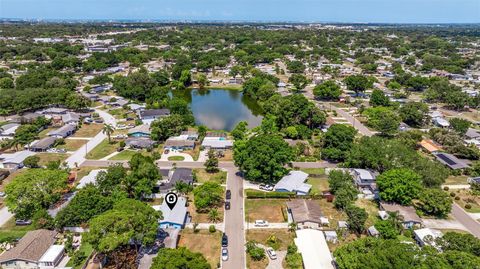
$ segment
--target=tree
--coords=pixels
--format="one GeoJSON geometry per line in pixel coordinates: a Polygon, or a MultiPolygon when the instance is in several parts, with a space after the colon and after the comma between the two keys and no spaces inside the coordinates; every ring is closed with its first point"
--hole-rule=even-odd
{"type": "Polygon", "coordinates": [[[416,173],[409,169],[405,168],[400,169],[393,169],[383,173],[377,177],[377,185],[379,189],[381,199],[391,202],[395,202],[399,203],[403,205],[410,205],[412,200],[418,197],[422,188],[421,181],[421,177],[416,173]]]}
{"type": "Polygon", "coordinates": [[[8,207],[10,212],[14,213],[18,219],[29,219],[38,211],[42,209],[46,209],[60,199],[63,193],[67,188],[67,172],[59,170],[35,169],[29,169],[16,177],[11,183],[6,186],[5,191],[7,195],[5,202],[8,207]]]}
{"type": "Polygon", "coordinates": [[[102,129],[102,133],[106,134],[108,138],[108,142],[111,143],[111,135],[114,131],[114,129],[112,125],[110,124],[104,124],[103,128],[102,129]]]}
{"type": "Polygon", "coordinates": [[[32,142],[37,138],[38,128],[37,126],[29,124],[19,126],[15,131],[14,138],[20,145],[26,145],[32,142]]]}
{"type": "Polygon", "coordinates": [[[248,123],[245,121],[240,121],[231,132],[231,133],[235,140],[239,140],[244,139],[248,130],[248,123]]]}
{"type": "Polygon", "coordinates": [[[284,132],[286,136],[287,137],[292,139],[296,139],[299,135],[299,134],[295,126],[291,126],[287,127],[284,131],[284,132]]]}
{"type": "Polygon", "coordinates": [[[348,184],[350,185],[345,185],[336,191],[335,196],[334,205],[337,209],[341,209],[343,210],[355,201],[357,197],[358,191],[356,187],[352,184],[348,184]]]}
{"type": "Polygon", "coordinates": [[[193,190],[193,186],[190,184],[186,183],[182,181],[177,181],[175,185],[175,190],[179,193],[185,195],[186,195],[192,191],[193,190]]]}
{"type": "Polygon", "coordinates": [[[291,83],[293,84],[295,88],[294,92],[298,92],[297,93],[301,91],[307,86],[308,82],[308,80],[304,75],[300,74],[292,74],[290,78],[289,79],[289,83],[291,83]]]}
{"type": "Polygon", "coordinates": [[[123,190],[127,193],[130,198],[142,199],[152,194],[156,183],[159,177],[160,177],[158,168],[154,162],[153,159],[147,156],[144,156],[140,153],[134,154],[129,162],[129,165],[131,170],[130,174],[127,175],[122,182],[122,186],[123,190]]]}
{"type": "Polygon", "coordinates": [[[392,109],[385,107],[375,107],[364,110],[364,114],[368,117],[368,125],[381,132],[382,135],[387,136],[392,136],[397,133],[400,123],[400,118],[392,109]]]}
{"type": "Polygon", "coordinates": [[[338,100],[342,92],[339,85],[336,84],[335,81],[329,80],[318,85],[313,89],[313,93],[316,99],[325,100],[338,100]]]}
{"type": "Polygon", "coordinates": [[[421,127],[428,123],[429,119],[428,113],[429,109],[427,104],[419,102],[409,102],[400,107],[399,114],[403,122],[413,127],[421,127]]]}
{"type": "Polygon", "coordinates": [[[35,156],[30,156],[26,158],[25,159],[23,162],[24,165],[29,168],[37,168],[39,167],[39,163],[40,159],[38,156],[34,155],[35,156]]]}
{"type": "Polygon", "coordinates": [[[302,257],[298,250],[297,246],[293,243],[287,246],[287,254],[285,258],[286,264],[288,269],[303,269],[302,257]]]}
{"type": "Polygon", "coordinates": [[[467,131],[470,128],[471,122],[467,120],[459,118],[453,118],[449,120],[451,127],[459,134],[463,136],[467,131]]]}
{"type": "Polygon", "coordinates": [[[200,89],[205,89],[205,86],[207,86],[209,82],[205,74],[202,73],[198,75],[197,80],[199,88],[200,89]]]}
{"type": "Polygon", "coordinates": [[[385,106],[385,107],[390,105],[390,101],[383,91],[376,89],[374,89],[371,95],[370,100],[369,102],[371,106],[375,107],[380,106],[385,106]]]}
{"type": "Polygon", "coordinates": [[[185,247],[181,247],[176,249],[162,248],[159,251],[157,256],[153,259],[153,263],[150,269],[168,269],[177,268],[200,269],[211,269],[211,266],[202,254],[192,252],[185,247]]]}
{"type": "Polygon", "coordinates": [[[272,183],[276,182],[288,172],[284,166],[288,163],[293,160],[294,156],[293,151],[289,146],[280,136],[276,135],[261,134],[252,137],[246,141],[235,141],[234,148],[234,159],[235,163],[244,173],[246,179],[259,182],[268,182],[272,183]]]}
{"type": "Polygon", "coordinates": [[[368,216],[367,212],[362,208],[352,205],[348,205],[345,209],[345,211],[348,217],[347,222],[349,229],[353,231],[358,234],[361,234],[365,229],[365,221],[367,220],[368,216]]]}
{"type": "Polygon", "coordinates": [[[214,173],[218,172],[218,165],[219,161],[215,154],[215,151],[212,149],[210,149],[207,154],[208,155],[208,159],[206,161],[204,165],[205,166],[205,170],[209,173],[214,173]]]}
{"type": "Polygon", "coordinates": [[[446,232],[442,237],[437,239],[437,242],[443,251],[463,251],[480,257],[480,239],[476,238],[472,234],[464,233],[450,232],[446,232]]]}
{"type": "Polygon", "coordinates": [[[100,214],[112,208],[112,198],[105,196],[103,196],[100,190],[92,184],[89,184],[78,191],[76,195],[68,205],[58,213],[55,219],[56,227],[61,228],[68,226],[78,226],[88,222],[91,218],[100,214]]]}
{"type": "Polygon", "coordinates": [[[328,129],[323,138],[323,143],[322,156],[324,159],[336,161],[343,161],[345,158],[347,153],[350,149],[353,144],[355,137],[357,133],[356,129],[350,126],[343,124],[333,124],[328,129]]]}
{"type": "Polygon", "coordinates": [[[400,233],[399,234],[399,230],[398,230],[390,219],[386,219],[388,220],[380,220],[376,222],[374,226],[378,231],[379,232],[381,237],[385,239],[396,239],[400,233]]]}
{"type": "Polygon", "coordinates": [[[263,259],[266,257],[264,249],[256,245],[256,242],[252,241],[248,241],[246,244],[246,250],[252,259],[258,261],[263,259]]]}
{"type": "Polygon", "coordinates": [[[4,78],[0,78],[0,89],[13,89],[15,87],[14,82],[11,78],[7,77],[2,77],[4,78]]]}
{"type": "Polygon", "coordinates": [[[213,208],[209,210],[208,216],[209,220],[214,223],[218,222],[220,220],[220,216],[218,210],[215,208],[213,208]]]}
{"type": "Polygon", "coordinates": [[[443,218],[447,216],[450,212],[452,208],[452,200],[448,194],[440,189],[425,188],[419,197],[419,203],[415,206],[423,212],[428,215],[432,215],[443,218]]]}
{"type": "Polygon", "coordinates": [[[194,197],[194,203],[198,211],[203,212],[209,211],[209,209],[219,206],[223,199],[223,189],[219,183],[209,181],[201,185],[196,187],[193,191],[194,197]]]}
{"type": "Polygon", "coordinates": [[[124,199],[115,204],[112,209],[105,212],[95,217],[89,221],[89,231],[83,235],[87,243],[90,243],[94,249],[100,252],[109,254],[120,247],[125,246],[133,242],[137,250],[142,245],[149,245],[153,244],[157,236],[158,222],[162,217],[161,213],[155,210],[150,206],[138,200],[124,199]]]}
{"type": "Polygon", "coordinates": [[[345,186],[348,185],[353,185],[354,180],[350,173],[340,170],[331,170],[328,176],[329,190],[334,194],[345,186]]]}
{"type": "Polygon", "coordinates": [[[172,136],[179,135],[182,131],[186,130],[188,125],[184,122],[184,118],[180,115],[176,114],[173,114],[159,120],[155,120],[151,125],[151,136],[153,140],[160,141],[164,141],[172,136]]]}
{"type": "Polygon", "coordinates": [[[347,90],[353,91],[357,94],[366,90],[372,87],[373,85],[373,81],[367,77],[362,75],[352,75],[345,78],[344,81],[347,86],[347,90]]]}
{"type": "Polygon", "coordinates": [[[103,195],[111,195],[116,189],[120,189],[121,182],[125,179],[127,175],[127,171],[122,164],[116,164],[108,167],[106,171],[101,171],[97,174],[96,181],[96,185],[103,195]]]}

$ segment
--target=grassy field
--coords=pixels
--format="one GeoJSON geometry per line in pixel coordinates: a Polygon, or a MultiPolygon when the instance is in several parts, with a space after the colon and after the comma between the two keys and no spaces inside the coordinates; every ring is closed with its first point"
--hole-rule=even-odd
{"type": "Polygon", "coordinates": [[[76,168],[75,170],[77,173],[77,181],[78,181],[90,173],[90,171],[98,169],[106,168],[104,167],[83,166],[79,168],[76,168]]]}
{"type": "Polygon", "coordinates": [[[375,223],[378,219],[378,207],[374,201],[365,199],[358,199],[355,201],[355,205],[361,208],[365,209],[368,214],[368,216],[367,220],[365,224],[366,227],[369,227],[375,223]]]}
{"type": "Polygon", "coordinates": [[[212,268],[217,268],[218,263],[220,262],[221,248],[221,232],[210,233],[206,230],[201,230],[196,233],[194,233],[192,229],[185,229],[180,232],[179,247],[185,247],[193,252],[198,252],[202,254],[207,260],[211,264],[212,268]]]}
{"type": "Polygon", "coordinates": [[[323,168],[304,168],[300,169],[300,170],[310,175],[325,175],[325,169],[323,168]]]}
{"type": "Polygon", "coordinates": [[[444,184],[447,185],[463,185],[468,184],[467,179],[469,178],[466,176],[449,176],[446,180],[444,184]]]}
{"type": "Polygon", "coordinates": [[[329,189],[328,179],[326,177],[324,178],[318,178],[314,177],[316,178],[308,178],[306,183],[312,185],[312,191],[315,191],[320,194],[323,192],[321,191],[328,191],[329,189]]]}
{"type": "Polygon", "coordinates": [[[76,132],[73,136],[76,137],[93,137],[99,133],[103,128],[103,124],[83,124],[81,128],[78,130],[76,132]]]}
{"type": "Polygon", "coordinates": [[[87,159],[92,159],[97,160],[107,156],[112,153],[116,151],[117,147],[119,146],[117,142],[111,141],[113,142],[109,144],[108,139],[105,139],[92,150],[87,154],[87,159]]]}
{"type": "Polygon", "coordinates": [[[208,173],[203,169],[193,169],[193,171],[196,175],[197,182],[200,183],[204,183],[208,181],[214,181],[223,184],[226,182],[227,175],[227,171],[220,171],[216,173],[208,173]]]}
{"type": "Polygon", "coordinates": [[[53,127],[49,127],[49,128],[42,130],[38,135],[39,138],[43,138],[47,137],[47,134],[52,131],[57,129],[59,128],[53,127]]]}
{"type": "Polygon", "coordinates": [[[287,250],[288,245],[292,243],[295,237],[295,233],[291,232],[286,229],[251,229],[247,231],[246,236],[246,240],[248,241],[252,240],[267,246],[269,246],[277,250],[287,250]],[[271,236],[275,236],[277,239],[275,243],[268,242],[268,240],[271,236]]]}
{"type": "Polygon", "coordinates": [[[39,153],[35,155],[40,158],[39,165],[41,165],[42,166],[47,164],[52,161],[58,161],[62,162],[66,160],[68,156],[68,154],[58,153],[39,153]]]}
{"type": "Polygon", "coordinates": [[[265,220],[269,222],[276,223],[285,222],[286,210],[286,199],[247,199],[245,202],[245,217],[248,222],[253,222],[256,220],[265,220]]]}
{"type": "Polygon", "coordinates": [[[125,160],[129,161],[133,156],[133,155],[137,153],[137,151],[129,150],[123,150],[123,151],[116,155],[110,158],[109,160],[125,160]]]}
{"type": "Polygon", "coordinates": [[[14,217],[13,219],[12,217],[5,225],[0,228],[0,242],[8,241],[19,238],[23,237],[27,232],[36,229],[32,226],[34,225],[22,226],[16,226],[14,217]]]}
{"type": "Polygon", "coordinates": [[[169,158],[168,156],[168,161],[183,161],[185,158],[182,156],[170,156],[169,158]]]}
{"type": "Polygon", "coordinates": [[[460,197],[460,200],[454,200],[457,204],[461,206],[464,210],[470,213],[480,213],[480,198],[478,195],[474,195],[471,191],[467,190],[454,190],[455,194],[459,197],[460,197]],[[471,204],[471,208],[469,209],[465,208],[466,203],[467,204],[471,204]]]}
{"type": "MultiPolygon", "coordinates": [[[[197,210],[194,204],[194,196],[191,192],[188,196],[188,201],[189,199],[188,206],[188,211],[190,214],[192,218],[192,223],[207,223],[211,222],[208,216],[208,212],[202,213],[197,212],[197,210]]],[[[224,218],[224,206],[221,206],[216,208],[218,210],[220,223],[224,218]]]]}
{"type": "Polygon", "coordinates": [[[88,140],[66,139],[64,140],[65,144],[57,146],[58,149],[64,149],[68,151],[75,151],[77,150],[88,142],[88,140]]]}

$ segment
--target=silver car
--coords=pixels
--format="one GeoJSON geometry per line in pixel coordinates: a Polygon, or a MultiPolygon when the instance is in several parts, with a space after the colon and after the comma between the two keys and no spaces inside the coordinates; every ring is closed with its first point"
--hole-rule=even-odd
{"type": "Polygon", "coordinates": [[[222,248],[222,261],[227,261],[228,259],[228,252],[227,248],[222,248]]]}

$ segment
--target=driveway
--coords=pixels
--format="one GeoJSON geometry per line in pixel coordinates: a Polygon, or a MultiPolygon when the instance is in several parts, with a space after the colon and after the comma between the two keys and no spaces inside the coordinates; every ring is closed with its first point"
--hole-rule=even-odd
{"type": "Polygon", "coordinates": [[[183,153],[179,151],[170,150],[168,154],[162,153],[162,155],[160,161],[168,161],[169,156],[170,157],[179,156],[184,158],[185,159],[181,162],[185,161],[188,162],[192,162],[194,161],[191,155],[184,153],[183,153]]]}
{"type": "Polygon", "coordinates": [[[6,206],[0,209],[0,227],[1,227],[7,223],[14,215],[8,211],[8,209],[6,206]]]}
{"type": "MultiPolygon", "coordinates": [[[[267,265],[266,269],[283,269],[282,263],[286,256],[287,252],[288,251],[275,251],[277,256],[277,259],[274,260],[270,259],[270,258],[266,252],[267,258],[269,260],[268,267],[267,265]]],[[[265,250],[265,253],[267,248],[268,247],[261,244],[257,244],[257,245],[265,250]]]]}
{"type": "Polygon", "coordinates": [[[480,223],[471,217],[468,213],[455,203],[454,203],[452,207],[452,214],[456,220],[462,224],[469,232],[475,236],[475,237],[480,238],[480,223]]]}
{"type": "Polygon", "coordinates": [[[468,231],[468,229],[462,224],[456,220],[433,219],[422,219],[423,224],[428,228],[439,229],[452,229],[468,231]]]}

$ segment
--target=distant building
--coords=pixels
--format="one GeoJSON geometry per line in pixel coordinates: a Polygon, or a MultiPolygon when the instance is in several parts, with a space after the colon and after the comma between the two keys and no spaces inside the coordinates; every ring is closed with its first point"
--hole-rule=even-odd
{"type": "Polygon", "coordinates": [[[150,124],[155,120],[161,118],[166,117],[170,115],[170,110],[168,109],[143,109],[145,110],[140,110],[137,112],[138,114],[139,119],[143,121],[142,122],[146,124],[150,124]]]}
{"type": "Polygon", "coordinates": [[[65,138],[75,133],[76,129],[76,125],[72,124],[65,124],[64,126],[60,127],[61,128],[49,132],[47,135],[51,137],[60,138],[65,138]]]}
{"type": "Polygon", "coordinates": [[[291,171],[288,175],[284,176],[280,181],[278,181],[274,188],[276,192],[294,192],[298,195],[307,195],[312,187],[310,184],[303,183],[308,179],[308,174],[302,171],[291,171]]]}
{"type": "Polygon", "coordinates": [[[17,123],[9,123],[2,126],[0,126],[0,140],[7,139],[13,139],[13,137],[15,134],[16,129],[21,125],[17,123]]]}
{"type": "Polygon", "coordinates": [[[4,154],[0,154],[0,169],[16,170],[23,167],[23,162],[27,157],[35,155],[35,153],[30,151],[25,150],[23,151],[18,151],[14,153],[9,154],[5,153],[4,154]]]}
{"type": "Polygon", "coordinates": [[[125,142],[127,147],[135,149],[152,149],[156,142],[147,137],[131,137],[125,140],[125,142]]]}
{"type": "Polygon", "coordinates": [[[150,125],[144,124],[142,124],[128,130],[128,136],[135,137],[150,137],[151,133],[150,129],[150,125]]]}

